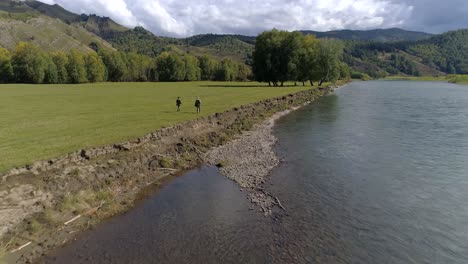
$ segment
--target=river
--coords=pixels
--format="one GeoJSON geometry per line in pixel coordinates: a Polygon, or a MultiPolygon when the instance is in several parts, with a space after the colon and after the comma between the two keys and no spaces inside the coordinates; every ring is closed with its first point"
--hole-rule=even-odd
{"type": "Polygon", "coordinates": [[[105,223],[41,261],[49,263],[331,263],[468,263],[468,87],[436,82],[372,81],[353,83],[279,120],[275,128],[279,143],[276,150],[283,160],[282,164],[273,171],[266,188],[280,199],[287,211],[275,210],[272,217],[264,217],[248,203],[245,192],[219,174],[215,167],[202,167],[176,179],[130,211],[105,223]]]}

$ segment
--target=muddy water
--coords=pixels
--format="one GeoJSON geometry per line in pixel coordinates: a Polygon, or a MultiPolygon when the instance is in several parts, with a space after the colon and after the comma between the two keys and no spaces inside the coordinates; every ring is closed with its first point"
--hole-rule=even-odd
{"type": "Polygon", "coordinates": [[[245,194],[233,183],[219,175],[216,168],[206,167],[192,171],[174,181],[130,212],[98,227],[41,262],[62,263],[468,263],[468,127],[468,87],[449,84],[424,82],[387,82],[378,81],[353,84],[325,98],[280,120],[275,130],[280,142],[276,150],[285,159],[281,166],[274,171],[266,188],[279,197],[287,211],[276,210],[272,218],[266,218],[250,209],[245,194]]]}

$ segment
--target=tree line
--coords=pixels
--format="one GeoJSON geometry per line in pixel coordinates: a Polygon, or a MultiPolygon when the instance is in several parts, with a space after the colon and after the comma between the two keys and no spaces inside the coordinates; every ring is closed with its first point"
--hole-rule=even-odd
{"type": "Polygon", "coordinates": [[[311,35],[304,36],[301,32],[292,32],[275,30],[264,32],[257,37],[253,54],[253,73],[256,80],[262,82],[268,82],[270,86],[283,86],[286,81],[302,82],[303,86],[307,81],[313,86],[314,82],[318,82],[319,86],[324,82],[335,81],[339,79],[349,78],[350,74],[348,66],[341,61],[343,53],[343,45],[341,41],[329,39],[317,39],[311,35]]]}
{"type": "Polygon", "coordinates": [[[96,48],[96,51],[82,52],[73,49],[69,53],[59,52],[46,53],[31,43],[22,42],[17,45],[15,50],[12,52],[0,47],[0,83],[31,83],[38,84],[42,83],[51,84],[99,82],[109,81],[116,82],[129,82],[134,81],[138,82],[151,81],[191,81],[206,80],[229,81],[244,81],[250,79],[252,72],[246,64],[236,62],[228,58],[218,60],[207,56],[195,57],[188,54],[181,55],[170,52],[163,52],[154,58],[132,52],[122,52],[96,48]]]}

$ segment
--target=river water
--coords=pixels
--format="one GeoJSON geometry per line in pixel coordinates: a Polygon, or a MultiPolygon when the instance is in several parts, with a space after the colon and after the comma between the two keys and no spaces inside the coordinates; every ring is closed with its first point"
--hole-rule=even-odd
{"type": "Polygon", "coordinates": [[[273,217],[265,217],[251,208],[244,193],[236,185],[219,174],[215,167],[203,167],[178,178],[129,212],[97,227],[41,262],[70,263],[468,263],[468,87],[434,82],[373,81],[353,83],[324,98],[279,120],[274,132],[280,140],[276,150],[285,161],[272,174],[266,188],[280,199],[287,211],[275,210],[273,217]]]}

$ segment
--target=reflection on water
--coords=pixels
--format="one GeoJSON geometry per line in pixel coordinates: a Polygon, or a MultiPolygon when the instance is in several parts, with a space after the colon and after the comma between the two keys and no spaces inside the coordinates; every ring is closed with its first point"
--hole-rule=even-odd
{"type": "Polygon", "coordinates": [[[251,210],[244,193],[233,183],[219,175],[216,168],[206,167],[191,172],[175,180],[137,208],[104,224],[56,253],[55,257],[43,261],[58,263],[468,263],[468,141],[468,88],[449,84],[424,82],[391,82],[377,81],[354,83],[343,89],[281,119],[275,129],[280,141],[277,150],[285,162],[274,171],[266,187],[280,198],[287,211],[275,211],[273,218],[266,218],[251,210]]]}

